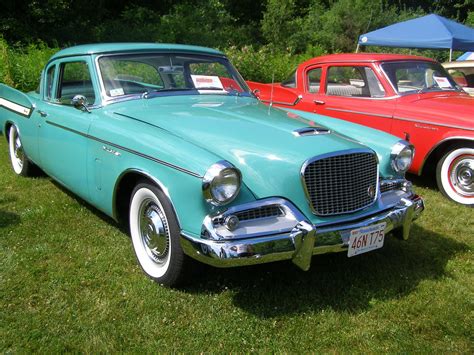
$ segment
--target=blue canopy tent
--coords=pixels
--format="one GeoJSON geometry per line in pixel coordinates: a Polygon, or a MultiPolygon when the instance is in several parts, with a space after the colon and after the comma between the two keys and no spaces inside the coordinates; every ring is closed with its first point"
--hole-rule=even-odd
{"type": "Polygon", "coordinates": [[[431,14],[422,17],[398,23],[364,34],[360,36],[356,51],[358,51],[360,45],[369,46],[381,46],[406,48],[450,49],[450,61],[452,60],[452,50],[470,51],[474,51],[474,29],[443,17],[435,14],[431,14]]]}

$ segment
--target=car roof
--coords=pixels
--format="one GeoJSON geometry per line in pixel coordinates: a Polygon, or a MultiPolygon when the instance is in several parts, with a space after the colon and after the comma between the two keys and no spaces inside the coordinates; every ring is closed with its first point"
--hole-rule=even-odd
{"type": "Polygon", "coordinates": [[[167,51],[188,52],[209,54],[216,55],[224,55],[223,53],[217,50],[205,47],[189,45],[154,43],[98,43],[96,44],[87,44],[70,47],[59,51],[51,57],[51,60],[64,57],[97,54],[138,52],[163,51],[167,51]]]}
{"type": "Polygon", "coordinates": [[[411,55],[392,54],[370,53],[341,53],[339,54],[333,54],[316,57],[309,60],[301,64],[307,65],[316,64],[332,63],[341,62],[368,62],[391,61],[395,61],[418,60],[435,62],[435,60],[426,57],[411,55]]]}

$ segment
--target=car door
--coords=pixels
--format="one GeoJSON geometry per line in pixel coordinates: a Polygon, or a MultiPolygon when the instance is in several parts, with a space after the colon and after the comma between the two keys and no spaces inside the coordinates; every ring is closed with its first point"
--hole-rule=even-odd
{"type": "Polygon", "coordinates": [[[307,89],[312,99],[314,106],[313,112],[350,121],[356,123],[389,132],[391,129],[393,113],[395,108],[395,102],[394,97],[387,96],[386,90],[377,76],[375,71],[370,65],[356,64],[338,64],[326,65],[321,76],[323,83],[317,92],[312,82],[314,82],[314,72],[318,68],[309,68],[306,72],[305,79],[307,83],[307,89]]]}
{"type": "Polygon", "coordinates": [[[90,104],[94,104],[98,95],[90,69],[92,64],[89,57],[73,57],[50,64],[46,69],[46,79],[44,85],[44,93],[43,100],[39,106],[38,111],[42,119],[38,133],[38,145],[41,167],[50,175],[84,199],[88,199],[87,178],[87,165],[88,133],[90,125],[95,116],[94,112],[85,108],[77,109],[71,103],[72,98],[77,95],[84,95],[90,104]]]}

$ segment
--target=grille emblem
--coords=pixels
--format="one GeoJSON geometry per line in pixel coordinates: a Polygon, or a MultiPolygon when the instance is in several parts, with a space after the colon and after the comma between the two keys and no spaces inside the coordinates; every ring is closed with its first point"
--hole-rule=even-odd
{"type": "Polygon", "coordinates": [[[375,197],[375,187],[372,185],[370,185],[367,191],[368,196],[372,199],[375,197]]]}

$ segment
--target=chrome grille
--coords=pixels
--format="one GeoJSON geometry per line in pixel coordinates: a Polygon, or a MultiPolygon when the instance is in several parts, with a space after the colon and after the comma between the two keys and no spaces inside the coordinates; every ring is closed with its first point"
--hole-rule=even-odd
{"type": "Polygon", "coordinates": [[[361,209],[369,205],[375,201],[378,176],[378,164],[375,154],[368,152],[353,153],[333,156],[314,160],[309,162],[303,172],[303,178],[309,201],[314,213],[318,215],[324,216],[348,213],[361,209]]]}
{"type": "MultiPolygon", "coordinates": [[[[238,217],[239,221],[245,221],[264,218],[275,217],[281,217],[285,215],[285,213],[282,208],[278,205],[267,205],[269,206],[264,206],[257,208],[236,212],[235,215],[238,217]]],[[[213,225],[216,226],[224,224],[224,217],[218,216],[213,219],[213,225]]]]}
{"type": "Polygon", "coordinates": [[[272,217],[277,217],[285,215],[283,211],[278,205],[270,205],[268,206],[263,206],[256,209],[246,210],[236,213],[236,215],[239,219],[241,221],[256,219],[272,217]]]}
{"type": "Polygon", "coordinates": [[[389,180],[385,180],[387,181],[382,181],[380,185],[380,192],[383,193],[388,191],[397,190],[401,190],[403,186],[403,182],[399,180],[395,180],[391,181],[389,180]]]}

